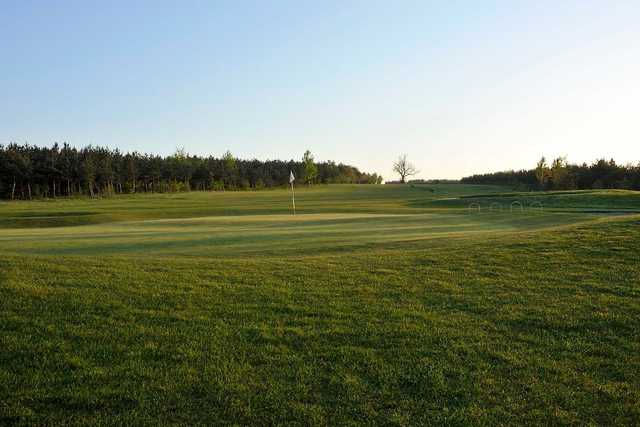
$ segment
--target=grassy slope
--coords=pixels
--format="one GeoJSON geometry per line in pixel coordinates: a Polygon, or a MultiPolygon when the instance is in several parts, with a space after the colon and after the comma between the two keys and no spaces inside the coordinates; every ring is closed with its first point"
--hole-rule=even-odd
{"type": "MultiPolygon", "coordinates": [[[[435,198],[488,192],[484,189],[441,186],[434,192],[407,188],[335,187],[300,192],[301,210],[320,213],[291,220],[276,216],[111,223],[49,229],[8,227],[0,231],[0,422],[210,423],[270,423],[331,424],[361,422],[393,424],[447,423],[637,423],[640,418],[640,339],[640,268],[636,260],[640,249],[640,216],[611,217],[576,213],[463,213],[429,206],[435,198]]],[[[91,211],[86,216],[111,214],[129,220],[204,216],[246,209],[254,214],[286,211],[285,193],[223,194],[224,204],[214,195],[157,196],[99,201],[38,202],[3,205],[4,225],[39,212],[91,211]]],[[[51,214],[32,222],[14,222],[21,227],[37,225],[51,214]]]]}
{"type": "Polygon", "coordinates": [[[501,191],[499,187],[478,187],[461,185],[411,186],[337,186],[298,190],[298,216],[291,218],[288,192],[282,191],[243,193],[201,193],[170,195],[151,195],[100,200],[70,200],[9,204],[0,215],[0,242],[5,253],[77,255],[91,255],[134,254],[143,250],[145,255],[185,255],[227,257],[231,255],[281,255],[313,253],[368,246],[372,244],[414,241],[446,236],[519,231],[571,224],[593,219],[591,215],[573,212],[548,212],[543,215],[536,209],[512,214],[505,210],[478,214],[457,209],[435,207],[443,198],[501,191]]]}

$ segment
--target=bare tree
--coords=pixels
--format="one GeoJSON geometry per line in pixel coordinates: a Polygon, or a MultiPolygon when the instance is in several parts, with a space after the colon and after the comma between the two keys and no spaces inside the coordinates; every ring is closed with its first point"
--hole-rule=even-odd
{"type": "Polygon", "coordinates": [[[403,153],[393,165],[393,171],[399,174],[401,179],[401,183],[405,183],[407,177],[415,175],[419,172],[412,163],[407,160],[407,155],[403,153]]]}

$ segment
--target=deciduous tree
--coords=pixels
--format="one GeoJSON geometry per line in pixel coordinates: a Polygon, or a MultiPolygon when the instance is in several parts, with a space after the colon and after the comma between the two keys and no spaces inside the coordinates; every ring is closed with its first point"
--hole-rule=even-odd
{"type": "Polygon", "coordinates": [[[407,177],[416,175],[419,172],[414,165],[407,160],[407,155],[403,153],[393,165],[393,171],[400,175],[400,179],[401,183],[405,183],[407,177]]]}

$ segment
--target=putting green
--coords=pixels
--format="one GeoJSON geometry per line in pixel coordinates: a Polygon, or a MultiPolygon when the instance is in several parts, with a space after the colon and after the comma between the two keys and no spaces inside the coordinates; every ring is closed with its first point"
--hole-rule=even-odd
{"type": "Polygon", "coordinates": [[[189,255],[223,257],[242,254],[271,255],[296,253],[303,254],[321,251],[341,250],[375,244],[405,242],[444,237],[461,237],[486,233],[516,232],[570,225],[595,219],[597,215],[571,213],[530,211],[526,212],[443,212],[403,214],[332,213],[328,214],[218,216],[144,220],[68,227],[11,229],[0,229],[0,241],[6,253],[74,255],[82,254],[105,255],[132,254],[143,257],[151,254],[176,256],[189,255]]]}

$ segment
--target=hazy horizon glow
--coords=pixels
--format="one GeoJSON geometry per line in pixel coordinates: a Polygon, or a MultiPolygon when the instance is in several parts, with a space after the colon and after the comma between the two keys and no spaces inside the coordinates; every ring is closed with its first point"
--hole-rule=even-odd
{"type": "Polygon", "coordinates": [[[421,171],[420,178],[455,178],[476,173],[533,167],[538,158],[566,155],[572,163],[590,162],[599,158],[612,158],[621,163],[640,162],[640,1],[570,1],[563,2],[539,1],[433,2],[338,1],[316,2],[167,2],[163,1],[115,2],[60,1],[54,4],[31,1],[3,1],[0,7],[0,143],[21,142],[43,145],[66,141],[75,146],[92,144],[166,155],[183,146],[192,154],[220,155],[228,149],[240,158],[300,159],[307,148],[320,160],[336,160],[394,179],[391,169],[393,160],[404,152],[421,171]]]}

